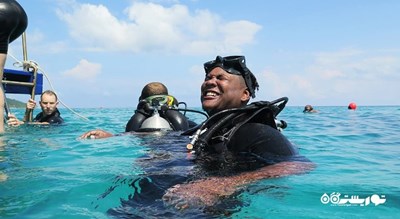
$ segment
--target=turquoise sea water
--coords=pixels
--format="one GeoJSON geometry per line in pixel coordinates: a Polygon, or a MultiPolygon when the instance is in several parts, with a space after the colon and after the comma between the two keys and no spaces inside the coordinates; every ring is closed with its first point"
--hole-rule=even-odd
{"type": "MultiPolygon", "coordinates": [[[[81,140],[77,137],[90,129],[99,128],[116,133],[121,133],[132,113],[132,109],[78,109],[77,111],[91,120],[86,122],[65,109],[60,109],[67,125],[55,127],[42,127],[28,126],[16,128],[7,127],[7,133],[0,137],[0,218],[128,218],[134,215],[145,218],[152,217],[197,218],[220,217],[192,210],[180,211],[170,207],[162,207],[162,201],[148,202],[142,197],[142,203],[134,204],[128,200],[132,198],[133,190],[140,189],[140,180],[148,174],[184,176],[190,171],[194,164],[188,160],[185,147],[189,140],[174,133],[163,135],[128,135],[96,140],[81,140]]],[[[279,119],[285,120],[289,124],[283,133],[300,149],[300,153],[317,165],[316,169],[306,174],[263,180],[249,185],[234,197],[238,204],[232,206],[237,210],[229,217],[234,218],[398,218],[400,214],[400,137],[400,106],[374,107],[361,106],[355,111],[349,111],[344,107],[315,107],[321,112],[313,114],[304,114],[301,107],[289,107],[279,115],[279,119]],[[324,203],[320,200],[326,192],[329,202],[324,203]],[[347,203],[339,204],[334,200],[336,193],[336,199],[347,203]],[[360,203],[355,203],[357,195],[360,203]]],[[[201,122],[204,117],[200,115],[188,114],[194,121],[201,122]]],[[[14,109],[13,113],[21,117],[24,110],[14,109]]],[[[155,184],[155,188],[163,188],[164,184],[155,184]]]]}

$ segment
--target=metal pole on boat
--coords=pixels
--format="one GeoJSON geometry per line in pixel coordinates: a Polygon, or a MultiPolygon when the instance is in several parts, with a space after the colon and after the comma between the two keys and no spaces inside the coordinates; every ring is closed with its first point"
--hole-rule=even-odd
{"type": "Polygon", "coordinates": [[[28,67],[26,63],[27,63],[28,59],[27,50],[26,37],[26,33],[25,31],[22,35],[22,41],[23,57],[23,66],[24,70],[28,71],[28,67]]]}
{"type": "MultiPolygon", "coordinates": [[[[25,31],[22,35],[22,40],[23,58],[23,69],[28,72],[32,70],[33,78],[33,85],[31,95],[31,99],[33,99],[34,101],[35,95],[36,84],[37,70],[39,70],[35,67],[32,68],[34,69],[31,69],[28,60],[26,37],[26,33],[25,31]]],[[[25,116],[26,120],[30,122],[32,121],[33,114],[33,110],[30,109],[26,109],[25,116]]]]}
{"type": "MultiPolygon", "coordinates": [[[[7,100],[5,91],[3,87],[3,83],[1,83],[1,89],[3,90],[4,98],[4,104],[6,116],[5,118],[8,119],[8,114],[11,113],[7,100]]],[[[22,35],[22,39],[23,53],[24,62],[25,64],[27,60],[26,37],[25,31],[22,35]]],[[[26,67],[24,63],[23,65],[24,70],[26,70],[26,67]]],[[[3,77],[3,73],[1,76],[3,77]]],[[[28,117],[31,118],[32,116],[28,117]]],[[[1,82],[3,82],[2,79],[1,82]]]]}

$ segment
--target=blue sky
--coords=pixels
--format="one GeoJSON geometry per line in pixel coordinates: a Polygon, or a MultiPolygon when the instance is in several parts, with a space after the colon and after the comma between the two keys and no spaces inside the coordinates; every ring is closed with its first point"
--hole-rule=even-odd
{"type": "MultiPolygon", "coordinates": [[[[224,0],[198,0],[186,1],[160,0],[156,1],[106,0],[18,0],[28,14],[29,22],[27,30],[28,59],[36,61],[49,77],[61,100],[70,107],[135,107],[142,88],[147,82],[160,81],[167,85],[171,94],[193,107],[200,106],[200,86],[204,78],[203,63],[212,59],[217,55],[245,55],[248,66],[256,76],[261,87],[254,100],[272,100],[284,96],[290,97],[288,105],[302,106],[306,104],[336,106],[347,106],[351,101],[360,105],[400,105],[400,40],[400,1],[394,0],[325,0],[283,0],[279,1],[265,0],[240,1],[224,0]]],[[[22,59],[21,40],[11,43],[9,53],[18,59],[22,59]]],[[[8,95],[8,97],[25,101],[29,98],[25,95],[8,95]]],[[[9,56],[6,64],[6,68],[13,68],[14,59],[9,56]]],[[[49,89],[51,85],[45,80],[44,89],[49,89]]]]}

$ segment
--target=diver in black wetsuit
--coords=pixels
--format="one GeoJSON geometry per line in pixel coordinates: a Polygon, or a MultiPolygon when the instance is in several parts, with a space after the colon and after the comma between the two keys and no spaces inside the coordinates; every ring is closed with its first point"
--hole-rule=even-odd
{"type": "Polygon", "coordinates": [[[204,63],[206,76],[201,88],[201,94],[202,108],[211,116],[196,130],[189,131],[185,134],[194,134],[191,143],[187,146],[189,150],[194,150],[196,155],[195,162],[206,168],[208,177],[177,185],[169,189],[163,197],[164,201],[178,208],[185,208],[195,205],[212,206],[216,204],[220,197],[226,197],[235,193],[238,187],[261,179],[301,173],[313,169],[313,164],[307,159],[298,155],[298,151],[278,129],[275,120],[276,115],[284,108],[288,98],[282,98],[272,102],[264,101],[257,102],[247,105],[251,97],[255,98],[255,92],[259,87],[256,78],[246,66],[245,56],[235,56],[223,57],[217,56],[215,60],[204,63]]]}
{"type": "Polygon", "coordinates": [[[54,109],[56,110],[52,112],[52,113],[48,115],[43,112],[40,112],[33,120],[33,122],[40,123],[57,124],[62,124],[64,121],[60,114],[59,110],[58,109],[54,109]]]}
{"type": "MultiPolygon", "coordinates": [[[[203,113],[195,110],[186,109],[186,104],[182,102],[185,106],[185,109],[179,109],[177,105],[181,104],[176,98],[168,94],[168,90],[166,86],[160,82],[151,82],[143,87],[137,108],[132,116],[126,125],[125,134],[129,132],[152,132],[164,130],[165,131],[185,131],[197,125],[196,123],[190,120],[183,114],[179,111],[188,111],[192,112],[203,113]]],[[[97,139],[111,137],[115,135],[102,129],[87,131],[79,137],[83,139],[90,138],[97,139]]]]}
{"type": "Polygon", "coordinates": [[[207,131],[195,137],[194,145],[192,145],[199,155],[205,152],[210,153],[224,154],[225,152],[236,153],[244,153],[251,154],[263,159],[268,163],[278,162],[283,157],[290,157],[298,154],[297,150],[278,130],[275,121],[276,116],[283,108],[287,102],[287,98],[281,98],[274,102],[261,101],[247,105],[251,97],[255,98],[255,92],[259,86],[257,80],[250,70],[246,66],[244,56],[238,56],[222,57],[218,56],[215,60],[205,63],[206,78],[201,88],[201,94],[202,108],[211,116],[200,129],[207,131]],[[279,157],[279,160],[273,160],[279,157]]]}
{"type": "Polygon", "coordinates": [[[8,50],[8,45],[22,34],[25,30],[27,26],[28,21],[27,16],[25,12],[21,6],[16,1],[12,0],[0,0],[0,83],[1,87],[0,92],[0,133],[4,132],[4,110],[5,98],[3,89],[2,85],[3,73],[4,68],[8,50]]]}
{"type": "Polygon", "coordinates": [[[168,90],[166,86],[159,82],[151,82],[144,86],[142,90],[141,95],[139,98],[139,102],[134,114],[130,119],[126,125],[125,132],[137,131],[152,131],[152,128],[143,128],[142,125],[146,119],[153,116],[155,112],[155,109],[157,109],[157,113],[169,123],[173,131],[184,131],[193,126],[193,122],[186,118],[183,114],[176,110],[172,110],[177,108],[179,104],[176,98],[168,94],[168,90]]]}
{"type": "MultiPolygon", "coordinates": [[[[28,124],[62,124],[64,121],[60,114],[60,113],[57,107],[58,103],[58,99],[56,93],[50,90],[45,90],[41,95],[41,99],[39,103],[42,110],[42,112],[38,113],[31,123],[30,121],[28,124]]],[[[7,122],[9,126],[18,126],[25,123],[29,119],[26,117],[30,114],[28,112],[34,109],[37,103],[32,99],[30,99],[27,104],[26,110],[27,110],[23,121],[19,121],[13,114],[9,115],[9,118],[7,122]]]]}
{"type": "MultiPolygon", "coordinates": [[[[55,92],[54,92],[50,90],[45,90],[41,95],[41,99],[39,102],[42,112],[36,115],[36,116],[33,120],[34,123],[53,124],[62,124],[64,121],[60,114],[60,113],[57,107],[58,103],[58,98],[55,92]]],[[[35,107],[36,103],[31,99],[30,99],[27,104],[27,110],[33,110],[35,107]]],[[[25,121],[27,121],[27,118],[24,118],[25,121]]]]}

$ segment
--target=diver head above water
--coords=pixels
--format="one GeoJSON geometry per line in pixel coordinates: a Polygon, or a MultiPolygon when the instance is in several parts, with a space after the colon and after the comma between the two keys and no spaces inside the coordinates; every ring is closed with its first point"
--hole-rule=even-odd
{"type": "Polygon", "coordinates": [[[125,129],[126,132],[130,132],[132,131],[139,132],[144,132],[164,130],[184,130],[188,129],[188,122],[185,116],[179,112],[171,110],[177,108],[179,104],[176,98],[170,95],[169,95],[167,87],[163,83],[159,82],[150,82],[143,87],[141,94],[139,98],[139,102],[136,109],[134,114],[128,122],[125,129]]]}
{"type": "MultiPolygon", "coordinates": [[[[190,120],[183,114],[178,109],[179,104],[184,104],[186,107],[186,103],[180,102],[173,96],[169,94],[166,86],[160,82],[150,82],[145,85],[142,90],[137,107],[134,113],[127,123],[125,129],[125,133],[136,132],[142,132],[175,131],[184,131],[197,125],[196,123],[190,120]]],[[[115,135],[101,129],[89,131],[80,136],[80,138],[107,138],[115,135]]]]}
{"type": "MultiPolygon", "coordinates": [[[[169,95],[167,87],[162,83],[160,82],[150,82],[143,87],[141,94],[139,98],[139,102],[137,108],[138,109],[143,109],[147,108],[151,106],[157,106],[155,107],[164,106],[162,105],[169,107],[169,108],[178,106],[178,100],[173,96],[169,95]]],[[[154,109],[148,109],[145,111],[154,111],[154,109]]]]}
{"type": "Polygon", "coordinates": [[[168,90],[166,86],[160,82],[150,82],[144,86],[142,90],[141,95],[139,98],[139,101],[147,98],[154,95],[168,95],[168,90]]]}
{"type": "Polygon", "coordinates": [[[217,56],[215,60],[204,63],[204,67],[206,75],[205,79],[201,87],[201,99],[203,110],[207,112],[210,116],[225,109],[236,108],[244,106],[249,102],[250,97],[255,98],[255,92],[259,87],[257,80],[253,73],[247,68],[245,58],[244,56],[229,56],[225,57],[217,56]]]}

